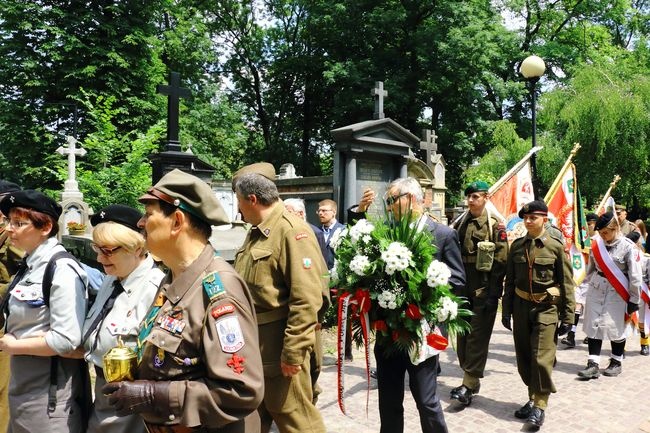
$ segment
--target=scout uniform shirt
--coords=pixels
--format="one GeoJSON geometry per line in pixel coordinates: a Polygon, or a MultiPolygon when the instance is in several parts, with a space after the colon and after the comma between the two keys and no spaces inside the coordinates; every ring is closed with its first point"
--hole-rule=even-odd
{"type": "Polygon", "coordinates": [[[171,271],[166,275],[150,310],[141,324],[138,379],[162,381],[171,381],[169,388],[169,414],[141,413],[146,422],[157,425],[166,424],[170,425],[179,424],[190,427],[203,426],[205,431],[245,431],[243,414],[257,417],[256,409],[264,393],[262,367],[253,303],[245,284],[232,267],[217,255],[209,243],[196,260],[172,281],[171,271]]]}
{"type": "Polygon", "coordinates": [[[235,268],[248,284],[254,300],[260,328],[265,324],[278,323],[281,332],[274,332],[266,325],[264,329],[269,332],[269,341],[260,335],[262,343],[261,348],[265,371],[265,375],[272,376],[280,374],[280,361],[293,365],[301,365],[316,341],[314,331],[318,320],[317,313],[321,309],[323,287],[327,282],[327,269],[313,232],[305,222],[287,212],[280,200],[264,221],[251,229],[242,248],[238,251],[235,261],[235,268]]]}

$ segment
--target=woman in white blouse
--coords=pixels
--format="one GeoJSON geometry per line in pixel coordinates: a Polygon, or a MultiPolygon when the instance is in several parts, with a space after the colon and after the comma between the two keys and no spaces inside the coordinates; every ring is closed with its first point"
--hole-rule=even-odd
{"type": "Polygon", "coordinates": [[[94,227],[93,234],[93,248],[97,255],[97,261],[102,265],[107,276],[104,280],[96,299],[85,320],[83,328],[83,346],[85,359],[94,365],[97,375],[95,385],[95,400],[89,421],[87,433],[120,433],[125,432],[134,433],[145,432],[144,422],[138,414],[119,418],[101,391],[106,382],[102,369],[104,353],[118,345],[118,337],[127,346],[137,351],[137,338],[139,325],[153,301],[159,284],[164,274],[155,264],[145,247],[145,240],[136,225],[142,214],[135,209],[122,205],[110,205],[92,216],[91,221],[94,227]]]}

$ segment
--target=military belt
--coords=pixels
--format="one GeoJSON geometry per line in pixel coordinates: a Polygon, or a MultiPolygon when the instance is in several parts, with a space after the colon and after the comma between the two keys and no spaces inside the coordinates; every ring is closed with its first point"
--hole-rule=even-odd
{"type": "Polygon", "coordinates": [[[528,301],[537,303],[544,302],[544,303],[557,304],[560,296],[553,296],[546,292],[536,293],[530,293],[526,291],[522,290],[518,288],[515,288],[515,293],[521,298],[528,301]]]}
{"type": "Polygon", "coordinates": [[[256,314],[257,320],[258,325],[266,324],[282,320],[287,318],[289,313],[289,309],[288,305],[284,305],[269,311],[256,314]]]}
{"type": "Polygon", "coordinates": [[[473,256],[462,256],[462,262],[464,263],[473,264],[471,263],[476,263],[477,259],[477,256],[475,255],[471,255],[473,256]]]}

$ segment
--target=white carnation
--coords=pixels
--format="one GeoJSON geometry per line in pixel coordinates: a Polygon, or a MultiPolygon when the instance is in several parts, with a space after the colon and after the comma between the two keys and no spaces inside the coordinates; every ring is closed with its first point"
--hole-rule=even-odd
{"type": "Polygon", "coordinates": [[[441,305],[434,312],[436,316],[438,322],[441,323],[446,321],[455,319],[457,317],[458,309],[458,305],[453,300],[448,297],[443,297],[441,301],[441,305]]]}
{"type": "Polygon", "coordinates": [[[367,256],[363,255],[357,255],[350,261],[350,270],[360,276],[364,276],[366,271],[370,266],[370,262],[367,256]]]}
{"type": "Polygon", "coordinates": [[[390,275],[397,271],[403,271],[411,265],[412,261],[412,253],[402,242],[392,242],[385,251],[382,252],[381,257],[386,265],[385,272],[390,275]]]}
{"type": "Polygon", "coordinates": [[[339,247],[343,240],[347,235],[348,234],[348,230],[347,228],[343,228],[343,229],[335,231],[331,236],[329,241],[329,245],[335,250],[339,247]]]}
{"type": "Polygon", "coordinates": [[[445,263],[433,259],[427,270],[427,282],[428,286],[433,288],[442,285],[446,285],[448,281],[451,276],[451,271],[445,263]]]}
{"type": "Polygon", "coordinates": [[[375,228],[373,224],[369,222],[365,219],[360,219],[354,226],[350,228],[350,237],[352,242],[356,244],[359,240],[363,238],[364,242],[368,242],[370,238],[369,236],[367,238],[363,235],[369,235],[374,229],[375,228]]]}
{"type": "Polygon", "coordinates": [[[338,260],[336,259],[335,258],[334,263],[332,269],[328,272],[330,272],[330,278],[331,282],[335,284],[338,283],[339,279],[338,273],[337,270],[338,264],[338,260]]]}

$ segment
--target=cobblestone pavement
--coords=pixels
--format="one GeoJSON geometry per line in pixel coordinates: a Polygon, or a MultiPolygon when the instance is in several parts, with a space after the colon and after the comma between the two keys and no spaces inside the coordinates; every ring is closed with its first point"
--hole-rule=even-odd
{"type": "MultiPolygon", "coordinates": [[[[580,341],[574,349],[565,349],[559,343],[556,367],[552,375],[558,392],[551,395],[542,432],[583,433],[650,433],[650,358],[639,355],[638,335],[629,339],[622,374],[616,378],[605,377],[585,382],[577,379],[576,373],[587,363],[587,346],[581,342],[585,335],[579,329],[577,337],[580,341]]],[[[450,389],[460,384],[462,376],[455,352],[449,347],[440,357],[442,369],[438,389],[450,433],[471,432],[513,432],[526,431],[522,422],[512,415],[527,399],[527,391],[516,370],[514,347],[511,333],[496,323],[490,346],[490,354],[480,392],[469,407],[463,408],[449,398],[450,389]]],[[[371,388],[368,395],[362,352],[355,351],[354,361],[347,364],[345,380],[347,416],[343,415],[338,406],[336,394],[336,365],[333,351],[326,346],[325,367],[319,382],[323,390],[317,405],[323,415],[328,433],[344,432],[349,433],[379,432],[377,383],[371,379],[371,388]],[[366,396],[369,398],[366,412],[366,396]]],[[[404,407],[405,413],[405,433],[421,433],[418,413],[406,384],[404,407]]],[[[610,350],[608,342],[604,342],[600,368],[607,367],[610,350]]]]}

